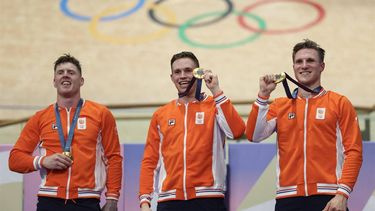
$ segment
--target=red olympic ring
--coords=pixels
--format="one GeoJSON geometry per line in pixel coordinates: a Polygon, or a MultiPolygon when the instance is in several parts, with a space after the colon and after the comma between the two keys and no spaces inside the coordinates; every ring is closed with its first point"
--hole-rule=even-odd
{"type": "Polygon", "coordinates": [[[324,18],[325,14],[325,11],[323,7],[317,3],[307,0],[268,0],[264,1],[259,1],[253,4],[246,7],[242,12],[244,13],[248,13],[256,7],[265,4],[280,1],[292,1],[309,5],[313,7],[318,11],[318,15],[316,19],[302,26],[294,28],[286,29],[274,29],[274,30],[267,28],[263,30],[249,25],[246,22],[244,16],[238,16],[238,21],[241,26],[253,32],[260,32],[264,34],[278,34],[287,33],[298,32],[304,30],[313,26],[320,22],[324,18]]]}

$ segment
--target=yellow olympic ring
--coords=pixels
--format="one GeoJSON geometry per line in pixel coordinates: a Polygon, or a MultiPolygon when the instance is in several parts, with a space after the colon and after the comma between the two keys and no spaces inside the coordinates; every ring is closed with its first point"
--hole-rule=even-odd
{"type": "MultiPolygon", "coordinates": [[[[166,27],[161,27],[161,29],[147,34],[139,35],[131,37],[110,35],[99,32],[97,28],[99,20],[103,17],[111,14],[115,14],[126,9],[130,7],[129,4],[123,4],[123,5],[111,7],[104,10],[97,15],[93,17],[89,25],[89,30],[93,37],[99,40],[107,42],[113,44],[137,44],[146,42],[160,38],[172,30],[172,28],[166,27]]],[[[156,9],[160,11],[170,22],[176,23],[177,21],[176,15],[170,10],[163,6],[151,3],[147,7],[147,9],[156,9]]]]}

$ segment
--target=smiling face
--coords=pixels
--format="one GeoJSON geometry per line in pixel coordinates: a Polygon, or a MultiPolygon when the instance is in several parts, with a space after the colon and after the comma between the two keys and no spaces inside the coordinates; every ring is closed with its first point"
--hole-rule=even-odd
{"type": "MultiPolygon", "coordinates": [[[[177,89],[179,93],[181,93],[185,92],[190,82],[193,78],[193,71],[197,66],[194,61],[190,58],[186,57],[175,60],[172,64],[171,67],[172,68],[172,72],[170,76],[172,81],[177,89]]],[[[189,93],[188,96],[190,96],[195,93],[196,84],[194,84],[189,93]]]]}
{"type": "Polygon", "coordinates": [[[84,84],[84,80],[79,71],[77,67],[73,64],[69,62],[65,62],[56,66],[56,68],[54,74],[54,81],[53,79],[54,86],[57,90],[57,93],[59,97],[68,98],[80,97],[80,87],[84,84]]]}
{"type": "Polygon", "coordinates": [[[294,57],[293,66],[294,71],[297,81],[306,86],[310,88],[315,88],[319,86],[320,86],[321,79],[320,81],[321,76],[321,72],[324,70],[325,64],[325,63],[320,60],[318,53],[315,49],[308,48],[304,48],[298,51],[297,51],[294,57]]]}

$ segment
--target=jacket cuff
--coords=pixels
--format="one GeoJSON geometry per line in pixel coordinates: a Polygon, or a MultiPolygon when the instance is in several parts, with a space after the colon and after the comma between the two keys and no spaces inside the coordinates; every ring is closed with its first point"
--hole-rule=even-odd
{"type": "Polygon", "coordinates": [[[264,99],[262,100],[267,100],[271,97],[269,96],[260,96],[259,93],[257,98],[264,99]]]}
{"type": "Polygon", "coordinates": [[[228,100],[228,99],[224,94],[222,91],[221,93],[218,93],[220,94],[214,96],[214,98],[216,105],[220,105],[228,100]]]}
{"type": "Polygon", "coordinates": [[[45,157],[46,156],[35,156],[33,162],[34,168],[35,170],[39,170],[39,169],[43,168],[42,163],[42,162],[45,157]]]}
{"type": "Polygon", "coordinates": [[[145,203],[149,204],[150,207],[151,203],[151,199],[152,201],[151,195],[147,194],[142,194],[144,195],[139,196],[140,206],[143,206],[141,205],[145,203]]]}
{"type": "Polygon", "coordinates": [[[342,194],[343,195],[347,198],[349,198],[349,196],[352,191],[352,189],[348,186],[344,184],[339,184],[337,191],[338,194],[342,194]]]}
{"type": "Polygon", "coordinates": [[[119,195],[111,193],[107,193],[106,195],[106,199],[109,199],[118,201],[119,199],[119,195]]]}
{"type": "Polygon", "coordinates": [[[260,106],[267,106],[269,101],[269,96],[268,98],[262,97],[258,95],[258,96],[255,103],[260,106]]]}

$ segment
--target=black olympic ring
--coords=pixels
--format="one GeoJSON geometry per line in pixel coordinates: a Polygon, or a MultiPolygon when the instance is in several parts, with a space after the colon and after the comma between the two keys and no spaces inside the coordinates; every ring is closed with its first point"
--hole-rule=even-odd
{"type": "MultiPolygon", "coordinates": [[[[225,12],[221,15],[214,19],[195,24],[190,25],[189,27],[196,27],[205,26],[219,21],[229,15],[233,10],[233,4],[231,0],[225,0],[223,1],[227,4],[227,8],[225,12]]],[[[175,24],[166,22],[159,19],[157,17],[155,14],[154,9],[156,7],[152,7],[148,12],[149,17],[155,22],[161,25],[169,27],[173,27],[177,28],[180,27],[180,24],[175,24]]],[[[166,0],[160,0],[155,2],[155,5],[161,4],[161,3],[166,0]]]]}

